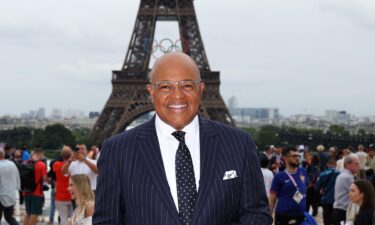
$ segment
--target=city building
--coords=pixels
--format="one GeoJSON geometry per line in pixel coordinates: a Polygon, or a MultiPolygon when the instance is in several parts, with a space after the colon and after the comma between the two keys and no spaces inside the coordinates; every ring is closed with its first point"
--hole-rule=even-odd
{"type": "Polygon", "coordinates": [[[280,118],[279,109],[277,108],[230,108],[230,112],[233,118],[236,122],[239,125],[243,125],[256,123],[265,124],[271,124],[277,122],[280,118]]]}

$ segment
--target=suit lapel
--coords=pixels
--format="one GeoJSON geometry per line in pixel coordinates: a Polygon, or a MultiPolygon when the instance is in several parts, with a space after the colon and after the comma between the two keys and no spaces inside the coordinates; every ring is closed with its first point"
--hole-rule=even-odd
{"type": "Polygon", "coordinates": [[[139,132],[137,137],[142,141],[147,148],[141,148],[142,155],[145,161],[149,171],[151,177],[164,202],[171,214],[175,219],[178,224],[180,224],[180,220],[178,216],[178,212],[175,205],[171,194],[169,185],[166,176],[163,162],[161,154],[157,136],[155,126],[155,117],[147,122],[145,124],[139,132]]]}
{"type": "Polygon", "coordinates": [[[193,225],[197,219],[202,207],[206,201],[208,194],[209,189],[212,185],[211,184],[214,178],[215,163],[219,153],[217,146],[218,136],[218,132],[208,120],[200,117],[200,141],[201,163],[200,161],[201,170],[200,181],[198,193],[198,198],[194,208],[194,211],[192,221],[193,225]]]}

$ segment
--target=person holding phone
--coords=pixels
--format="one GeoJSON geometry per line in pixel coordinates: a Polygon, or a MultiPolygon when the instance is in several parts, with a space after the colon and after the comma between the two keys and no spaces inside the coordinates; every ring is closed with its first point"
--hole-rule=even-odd
{"type": "Polygon", "coordinates": [[[82,144],[78,144],[75,149],[74,147],[73,149],[73,153],[71,157],[65,163],[62,168],[62,172],[63,174],[71,176],[79,174],[84,174],[88,176],[90,180],[92,192],[96,190],[96,182],[98,171],[97,165],[96,164],[96,160],[91,159],[87,157],[87,149],[86,145],[82,144]]]}

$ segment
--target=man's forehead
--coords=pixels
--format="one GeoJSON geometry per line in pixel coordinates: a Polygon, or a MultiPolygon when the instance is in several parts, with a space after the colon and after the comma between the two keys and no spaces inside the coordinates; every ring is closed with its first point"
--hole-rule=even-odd
{"type": "Polygon", "coordinates": [[[171,54],[166,54],[161,57],[158,61],[156,61],[151,71],[150,76],[150,80],[155,79],[155,77],[157,77],[165,75],[177,76],[186,75],[190,75],[199,77],[199,69],[195,62],[187,55],[182,53],[169,53],[171,54]]]}

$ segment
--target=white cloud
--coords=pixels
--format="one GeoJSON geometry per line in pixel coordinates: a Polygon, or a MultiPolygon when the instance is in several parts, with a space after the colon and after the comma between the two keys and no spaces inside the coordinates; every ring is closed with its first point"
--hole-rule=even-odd
{"type": "Polygon", "coordinates": [[[90,83],[98,83],[103,84],[108,83],[109,77],[111,71],[120,68],[120,65],[112,64],[108,63],[106,64],[94,63],[90,63],[84,60],[79,60],[75,62],[70,64],[61,64],[56,67],[60,72],[59,74],[64,77],[70,79],[76,80],[81,82],[90,83]]]}
{"type": "MultiPolygon", "coordinates": [[[[194,2],[198,18],[199,26],[209,62],[212,70],[221,72],[221,89],[224,99],[236,94],[241,106],[256,106],[280,107],[280,112],[288,114],[303,107],[315,110],[314,113],[321,114],[325,108],[336,108],[360,114],[375,114],[374,108],[367,107],[366,100],[375,98],[375,92],[371,91],[375,80],[375,65],[372,61],[375,57],[375,35],[374,28],[375,0],[235,0],[200,0],[194,2]]],[[[7,112],[21,112],[42,106],[47,107],[75,108],[79,106],[84,110],[100,110],[109,96],[111,87],[111,71],[120,69],[124,59],[135,21],[139,0],[126,1],[122,0],[48,0],[13,0],[4,2],[0,8],[0,61],[2,72],[0,76],[0,96],[8,96],[13,93],[12,98],[2,98],[1,103],[6,106],[0,108],[0,115],[7,112]]],[[[159,26],[156,31],[164,38],[174,32],[168,32],[171,28],[164,30],[159,26]]],[[[179,33],[175,25],[175,33],[179,33]]]]}
{"type": "Polygon", "coordinates": [[[371,0],[320,0],[320,6],[322,10],[333,11],[339,14],[352,20],[360,25],[371,29],[375,29],[375,1],[371,0]]]}

